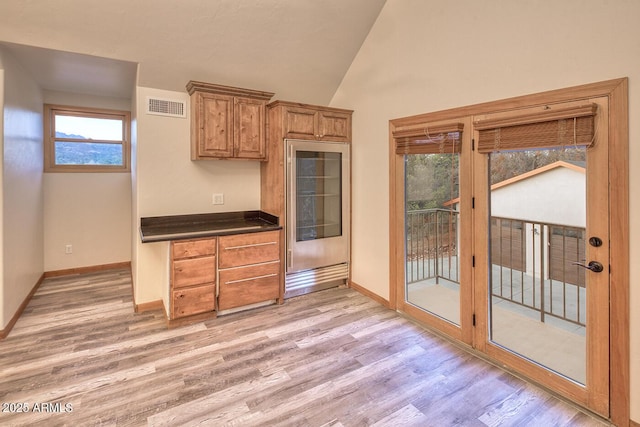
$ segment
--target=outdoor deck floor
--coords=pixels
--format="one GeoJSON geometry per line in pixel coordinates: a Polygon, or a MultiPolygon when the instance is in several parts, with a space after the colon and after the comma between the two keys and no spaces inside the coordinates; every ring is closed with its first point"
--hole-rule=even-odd
{"type": "MultiPolygon", "coordinates": [[[[493,342],[581,383],[585,383],[586,367],[586,347],[585,328],[575,323],[547,315],[542,323],[539,311],[499,298],[493,298],[491,306],[491,338],[493,342]]],[[[460,317],[459,285],[440,278],[436,284],[433,278],[412,283],[408,287],[408,301],[413,304],[458,325],[460,317]]],[[[545,302],[547,308],[553,300],[554,314],[561,310],[569,317],[577,318],[579,306],[581,319],[585,314],[584,307],[585,297],[583,288],[562,292],[554,291],[552,299],[549,290],[553,285],[545,281],[546,295],[545,302]]],[[[533,287],[533,280],[524,275],[513,280],[515,291],[505,289],[506,278],[503,274],[503,295],[510,296],[512,291],[515,300],[520,300],[523,293],[525,302],[532,302],[534,297],[540,302],[539,283],[537,292],[533,287]]],[[[499,290],[499,267],[494,267],[494,293],[499,290]]]]}

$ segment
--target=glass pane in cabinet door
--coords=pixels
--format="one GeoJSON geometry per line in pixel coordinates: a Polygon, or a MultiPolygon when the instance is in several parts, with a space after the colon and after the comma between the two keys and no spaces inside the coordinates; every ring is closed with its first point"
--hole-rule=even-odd
{"type": "Polygon", "coordinates": [[[342,154],[333,152],[297,151],[296,156],[296,234],[296,241],[305,241],[338,236],[342,235],[342,199],[341,195],[342,181],[341,171],[342,159],[342,154]]]}
{"type": "Polygon", "coordinates": [[[459,153],[442,153],[440,154],[413,154],[405,156],[405,271],[406,301],[423,310],[457,325],[460,323],[459,232],[459,153]]]}

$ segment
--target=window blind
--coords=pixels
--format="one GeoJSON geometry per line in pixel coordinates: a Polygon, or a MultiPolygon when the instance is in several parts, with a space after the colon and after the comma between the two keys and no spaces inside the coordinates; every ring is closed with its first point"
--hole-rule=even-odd
{"type": "Polygon", "coordinates": [[[432,126],[421,126],[394,130],[392,134],[395,141],[396,149],[396,154],[428,154],[451,153],[459,153],[461,150],[461,138],[464,127],[464,123],[453,123],[451,124],[432,126]]]}
{"type": "Polygon", "coordinates": [[[597,104],[588,104],[573,107],[561,108],[548,108],[537,112],[524,115],[499,118],[493,118],[474,120],[474,128],[479,131],[478,151],[482,153],[505,150],[515,150],[545,148],[568,146],[590,146],[594,140],[594,117],[597,111],[597,104]]]}

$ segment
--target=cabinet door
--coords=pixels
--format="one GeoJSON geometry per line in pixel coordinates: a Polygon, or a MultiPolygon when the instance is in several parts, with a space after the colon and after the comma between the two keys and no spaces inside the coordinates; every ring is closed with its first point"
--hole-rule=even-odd
{"type": "Polygon", "coordinates": [[[318,114],[318,128],[319,138],[323,140],[330,141],[349,142],[351,138],[351,114],[329,111],[320,111],[318,114]]]}
{"type": "Polygon", "coordinates": [[[238,158],[253,159],[266,159],[265,115],[265,108],[266,103],[264,101],[247,98],[236,97],[234,101],[234,156],[238,158]]]}
{"type": "Polygon", "coordinates": [[[285,135],[290,138],[309,139],[317,139],[317,111],[311,109],[290,107],[285,112],[285,135]]]}
{"type": "Polygon", "coordinates": [[[233,97],[221,95],[203,93],[198,95],[198,111],[195,112],[198,129],[196,129],[197,135],[196,141],[197,157],[214,157],[219,158],[232,157],[234,153],[233,146],[233,110],[234,104],[233,97]]]}

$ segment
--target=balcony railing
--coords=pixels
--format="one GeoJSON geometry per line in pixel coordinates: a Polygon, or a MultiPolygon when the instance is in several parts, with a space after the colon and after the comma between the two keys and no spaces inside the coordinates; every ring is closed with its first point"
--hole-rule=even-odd
{"type": "MultiPolygon", "coordinates": [[[[499,217],[491,217],[491,296],[534,313],[543,323],[547,315],[584,327],[586,320],[586,295],[584,270],[573,263],[585,261],[585,228],[499,217]]],[[[429,280],[437,283],[441,279],[459,285],[458,251],[459,233],[459,212],[441,209],[407,211],[406,220],[406,284],[429,280]]]]}
{"type": "Polygon", "coordinates": [[[406,280],[408,284],[428,279],[435,279],[436,284],[441,277],[452,282],[459,283],[457,250],[458,246],[458,225],[459,212],[446,209],[408,210],[406,220],[407,231],[406,248],[407,259],[406,280]]]}

